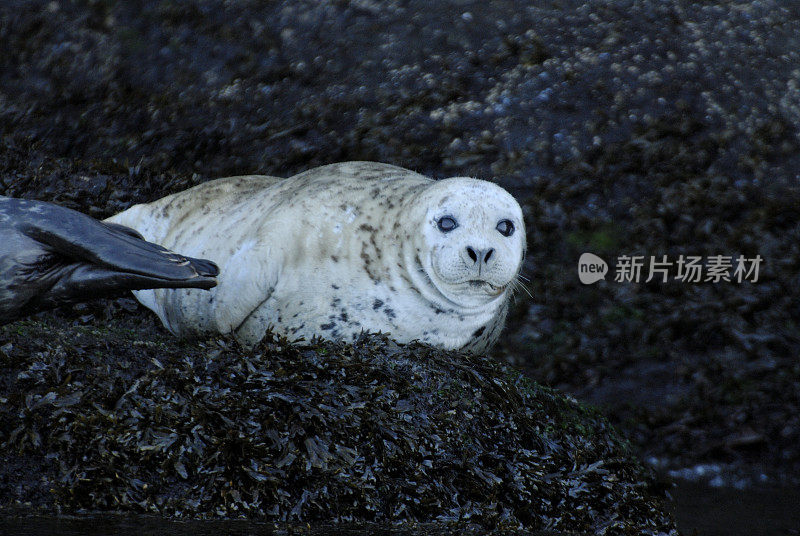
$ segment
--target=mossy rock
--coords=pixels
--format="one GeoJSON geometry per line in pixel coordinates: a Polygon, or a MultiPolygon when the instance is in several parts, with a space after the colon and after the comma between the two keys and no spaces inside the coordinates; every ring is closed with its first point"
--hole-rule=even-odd
{"type": "Polygon", "coordinates": [[[574,400],[539,385],[491,359],[440,351],[423,345],[400,345],[380,336],[365,336],[352,345],[318,341],[296,345],[272,336],[250,351],[225,338],[193,343],[182,342],[151,328],[138,332],[129,320],[99,328],[77,327],[45,317],[0,328],[0,445],[0,496],[6,507],[23,503],[74,513],[88,511],[139,512],[171,517],[212,518],[242,517],[288,523],[466,523],[480,526],[622,534],[671,532],[674,528],[652,479],[604,418],[574,400]]]}

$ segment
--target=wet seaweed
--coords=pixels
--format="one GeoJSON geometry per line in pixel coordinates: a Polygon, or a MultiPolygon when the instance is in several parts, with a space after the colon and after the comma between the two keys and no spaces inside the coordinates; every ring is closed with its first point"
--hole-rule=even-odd
{"type": "Polygon", "coordinates": [[[7,469],[3,471],[2,502],[57,506],[62,512],[123,511],[193,518],[251,518],[277,522],[390,523],[414,522],[469,523],[484,527],[633,534],[667,532],[672,528],[652,478],[602,416],[572,399],[540,385],[492,359],[445,352],[421,345],[400,345],[382,336],[366,335],[352,345],[320,341],[296,345],[271,335],[250,351],[225,338],[191,344],[162,339],[142,339],[127,327],[111,327],[112,333],[84,327],[57,327],[36,319],[2,328],[2,405],[0,411],[0,443],[10,469],[16,459],[39,460],[46,469],[27,488],[7,469]]]}

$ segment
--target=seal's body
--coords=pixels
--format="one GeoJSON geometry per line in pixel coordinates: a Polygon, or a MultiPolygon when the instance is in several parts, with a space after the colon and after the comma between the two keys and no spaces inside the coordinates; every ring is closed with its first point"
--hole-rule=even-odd
{"type": "Polygon", "coordinates": [[[260,340],[268,327],[291,338],[354,339],[361,331],[384,332],[400,342],[418,340],[449,349],[483,350],[497,338],[505,318],[511,284],[515,281],[525,251],[524,228],[520,207],[506,191],[491,183],[463,177],[434,181],[414,172],[385,164],[354,162],[319,167],[287,179],[262,176],[243,176],[215,180],[149,204],[138,205],[107,220],[135,228],[149,240],[215,261],[221,268],[218,287],[209,292],[160,290],[136,292],[137,299],[159,315],[165,326],[180,336],[233,332],[242,343],[252,345],[260,340]]]}
{"type": "Polygon", "coordinates": [[[134,289],[170,287],[208,289],[216,284],[217,267],[209,261],[187,258],[145,241],[135,230],[123,226],[100,222],[82,213],[46,202],[12,198],[0,196],[0,324],[12,321],[32,313],[67,303],[108,296],[134,289]]]}

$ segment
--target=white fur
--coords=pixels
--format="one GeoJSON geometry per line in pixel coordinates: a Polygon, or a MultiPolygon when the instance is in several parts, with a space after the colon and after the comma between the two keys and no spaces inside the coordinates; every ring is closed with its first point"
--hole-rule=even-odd
{"type": "Polygon", "coordinates": [[[401,342],[418,340],[449,349],[483,350],[497,338],[505,318],[511,283],[518,275],[525,249],[525,232],[520,207],[506,191],[492,183],[463,177],[434,181],[410,171],[383,163],[353,162],[317,168],[285,180],[261,176],[234,177],[213,181],[145,205],[138,205],[108,220],[137,229],[145,238],[187,255],[209,259],[220,265],[219,285],[211,290],[152,290],[136,292],[136,298],[156,313],[168,329],[180,336],[233,332],[245,344],[255,344],[269,327],[292,338],[353,338],[363,331],[384,332],[401,342]],[[488,262],[474,262],[467,253],[467,246],[478,252],[494,250],[488,262]],[[456,229],[443,234],[436,223],[446,215],[458,222],[456,229]],[[503,218],[511,221],[517,230],[507,238],[495,228],[503,218]]]}

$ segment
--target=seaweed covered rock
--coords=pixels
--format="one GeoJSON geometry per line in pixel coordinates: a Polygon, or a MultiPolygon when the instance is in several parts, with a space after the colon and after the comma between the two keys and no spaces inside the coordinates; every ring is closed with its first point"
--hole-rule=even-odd
{"type": "Polygon", "coordinates": [[[112,321],[108,330],[75,326],[46,317],[5,326],[0,332],[0,497],[6,505],[25,503],[68,511],[133,511],[180,517],[245,517],[288,522],[436,522],[621,534],[666,533],[673,529],[651,478],[602,416],[494,361],[413,345],[402,346],[379,336],[366,336],[352,345],[318,342],[298,346],[272,337],[250,351],[225,338],[190,344],[131,325],[131,320],[112,321]]]}
{"type": "Polygon", "coordinates": [[[626,432],[642,457],[669,471],[711,464],[735,468],[737,485],[768,479],[795,485],[800,481],[800,287],[800,90],[800,12],[795,1],[544,0],[536,1],[391,0],[231,2],[222,0],[76,1],[0,1],[0,87],[0,190],[6,195],[52,201],[100,218],[220,176],[253,173],[287,176],[324,164],[348,160],[377,160],[438,177],[463,175],[495,180],[517,195],[525,213],[530,244],[525,269],[533,299],[520,295],[499,351],[537,380],[598,404],[626,432]],[[581,284],[575,274],[575,261],[587,250],[612,261],[620,256],[762,255],[765,268],[757,284],[615,283],[581,284]]]}

